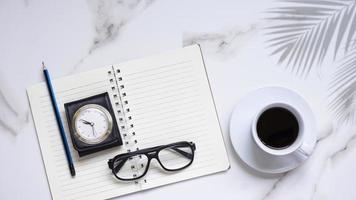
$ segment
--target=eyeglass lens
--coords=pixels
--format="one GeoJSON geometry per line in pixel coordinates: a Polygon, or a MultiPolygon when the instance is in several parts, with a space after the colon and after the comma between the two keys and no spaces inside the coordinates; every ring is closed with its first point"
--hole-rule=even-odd
{"type": "Polygon", "coordinates": [[[190,146],[181,146],[177,147],[168,147],[159,151],[158,156],[160,162],[163,166],[165,168],[169,170],[177,170],[182,168],[186,166],[191,162],[193,158],[193,154],[192,149],[190,146]]]}

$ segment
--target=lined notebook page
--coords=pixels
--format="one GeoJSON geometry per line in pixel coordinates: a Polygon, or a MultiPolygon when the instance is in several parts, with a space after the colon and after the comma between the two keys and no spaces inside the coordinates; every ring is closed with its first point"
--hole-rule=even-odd
{"type": "Polygon", "coordinates": [[[141,182],[143,189],[150,188],[196,177],[229,169],[229,163],[211,92],[199,46],[195,45],[173,52],[152,57],[125,63],[114,66],[117,77],[122,77],[122,81],[118,83],[124,86],[119,92],[126,93],[122,100],[128,102],[133,130],[136,134],[137,146],[141,149],[158,145],[181,141],[193,141],[196,145],[196,152],[193,164],[184,170],[171,173],[164,172],[157,162],[153,161],[147,175],[141,182]]]}
{"type": "Polygon", "coordinates": [[[38,138],[53,199],[74,199],[78,200],[83,199],[106,199],[137,191],[141,188],[138,184],[127,183],[116,181],[107,165],[107,161],[114,156],[125,151],[132,147],[126,146],[116,147],[87,156],[79,159],[77,151],[73,149],[70,138],[63,104],[65,103],[84,98],[105,92],[109,93],[114,111],[117,106],[114,102],[119,100],[114,98],[114,94],[118,94],[115,77],[111,66],[88,72],[62,78],[54,80],[53,82],[62,120],[64,123],[70,149],[72,154],[77,175],[74,179],[70,175],[65,155],[64,149],[57,126],[53,110],[45,83],[41,83],[31,87],[27,90],[38,138]]]}

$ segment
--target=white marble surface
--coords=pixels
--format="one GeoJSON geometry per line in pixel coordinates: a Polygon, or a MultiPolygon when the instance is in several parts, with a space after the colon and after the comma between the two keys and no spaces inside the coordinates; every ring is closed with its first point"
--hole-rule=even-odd
{"type": "Polygon", "coordinates": [[[262,28],[267,25],[263,18],[266,10],[274,5],[273,0],[225,1],[194,1],[132,0],[126,1],[96,0],[82,1],[1,0],[0,5],[0,56],[0,199],[47,199],[51,198],[25,90],[30,85],[43,80],[40,64],[43,59],[50,68],[52,75],[58,77],[81,72],[134,58],[153,54],[196,42],[201,44],[217,107],[227,145],[231,166],[229,171],[138,193],[122,197],[126,199],[215,199],[219,198],[232,199],[356,199],[355,180],[356,154],[356,134],[353,126],[337,125],[333,122],[331,113],[327,109],[327,84],[335,67],[332,61],[324,62],[323,67],[312,70],[308,78],[298,78],[277,64],[277,58],[269,55],[270,51],[266,46],[262,28]],[[252,171],[242,163],[233,151],[228,136],[228,127],[230,115],[235,104],[246,93],[256,88],[275,85],[288,87],[297,91],[307,99],[317,117],[318,125],[318,141],[314,154],[304,165],[290,172],[275,176],[265,175],[252,171]]]}

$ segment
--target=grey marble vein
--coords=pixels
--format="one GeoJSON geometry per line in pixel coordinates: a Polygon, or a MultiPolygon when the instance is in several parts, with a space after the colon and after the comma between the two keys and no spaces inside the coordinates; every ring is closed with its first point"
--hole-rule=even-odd
{"type": "Polygon", "coordinates": [[[151,5],[155,0],[132,0],[128,1],[120,0],[115,1],[99,0],[88,0],[88,4],[93,14],[94,18],[94,25],[96,34],[93,42],[92,46],[89,51],[89,55],[93,50],[117,38],[124,27],[129,22],[135,17],[151,5]]]}
{"type": "MultiPolygon", "coordinates": [[[[346,142],[342,142],[341,147],[335,148],[329,145],[327,149],[324,146],[324,157],[321,163],[321,167],[318,171],[317,179],[315,181],[313,185],[313,192],[310,198],[312,200],[316,198],[316,195],[318,190],[319,184],[327,167],[328,161],[335,162],[336,158],[343,154],[347,152],[347,150],[351,148],[352,144],[356,139],[356,134],[354,134],[348,138],[346,142]]],[[[334,134],[338,133],[334,131],[332,131],[336,133],[328,134],[328,136],[327,137],[323,137],[323,139],[318,141],[327,143],[326,138],[330,139],[329,143],[337,143],[334,138],[331,138],[330,135],[336,136],[334,134]]],[[[340,134],[339,137],[341,137],[340,134]]]]}
{"type": "Polygon", "coordinates": [[[19,116],[19,114],[15,109],[5,97],[4,93],[0,90],[0,101],[2,105],[7,107],[11,113],[17,116],[19,116]]]}
{"type": "Polygon", "coordinates": [[[324,160],[322,164],[322,167],[318,172],[316,180],[314,182],[312,188],[313,186],[312,194],[310,196],[310,200],[311,200],[315,199],[316,193],[317,193],[319,184],[322,177],[326,168],[328,157],[325,159],[324,160]]]}
{"type": "MultiPolygon", "coordinates": [[[[318,186],[326,168],[328,161],[332,152],[335,151],[333,148],[325,148],[329,147],[330,143],[334,143],[334,139],[329,136],[335,136],[333,128],[328,128],[321,131],[319,138],[319,142],[314,151],[312,157],[308,159],[308,161],[298,168],[294,170],[290,171],[286,173],[275,182],[273,184],[270,189],[265,194],[262,199],[264,200],[269,199],[275,199],[275,197],[279,197],[276,199],[284,199],[280,196],[281,192],[295,184],[303,184],[303,188],[307,189],[308,188],[310,189],[310,193],[304,193],[303,200],[308,198],[313,199],[315,195],[318,190],[318,186]],[[308,179],[300,179],[296,178],[302,173],[308,179]]],[[[292,191],[297,193],[298,195],[298,191],[292,191]]]]}
{"type": "Polygon", "coordinates": [[[345,145],[343,147],[336,151],[330,156],[330,160],[334,160],[341,155],[346,152],[352,147],[354,146],[353,143],[355,140],[356,142],[356,134],[353,134],[347,141],[345,145]]]}
{"type": "Polygon", "coordinates": [[[325,130],[321,131],[320,132],[317,137],[316,146],[322,141],[328,138],[329,137],[335,132],[333,126],[331,125],[329,126],[323,129],[325,130]]]}
{"type": "Polygon", "coordinates": [[[95,35],[92,42],[91,46],[88,51],[87,54],[80,58],[78,62],[74,65],[70,71],[70,73],[75,71],[95,50],[114,40],[119,37],[120,34],[124,27],[137,16],[149,7],[155,0],[132,0],[128,1],[122,0],[113,1],[99,0],[88,0],[87,2],[91,12],[93,16],[93,24],[95,31],[95,35]]]}
{"type": "MultiPolygon", "coordinates": [[[[331,126],[329,127],[323,131],[321,132],[323,133],[319,134],[317,139],[315,148],[317,148],[319,144],[332,136],[335,132],[333,127],[331,126]]],[[[324,173],[325,167],[322,167],[322,168],[319,172],[318,176],[313,185],[313,190],[311,195],[310,198],[312,200],[315,198],[315,195],[318,189],[317,188],[323,173],[324,173]]],[[[326,164],[327,158],[326,158],[323,163],[322,165],[325,166],[326,164]]]]}
{"type": "Polygon", "coordinates": [[[200,44],[205,53],[217,55],[223,58],[233,58],[236,53],[251,36],[258,31],[259,27],[256,23],[245,28],[234,27],[228,30],[222,30],[217,32],[203,33],[199,33],[187,32],[183,34],[183,46],[187,46],[193,44],[200,44]]]}
{"type": "Polygon", "coordinates": [[[17,135],[17,130],[13,127],[7,124],[6,121],[6,120],[0,118],[0,127],[1,127],[8,131],[14,135],[17,135]]]}
{"type": "Polygon", "coordinates": [[[315,198],[315,196],[317,192],[317,188],[318,184],[316,184],[318,183],[314,184],[313,188],[313,192],[310,198],[310,200],[316,199],[315,198]]]}
{"type": "Polygon", "coordinates": [[[287,176],[288,172],[287,172],[285,173],[284,173],[275,181],[271,187],[265,194],[262,199],[262,200],[266,200],[270,196],[272,192],[276,189],[283,179],[283,178],[287,176]]]}
{"type": "Polygon", "coordinates": [[[17,135],[17,134],[24,124],[25,125],[29,120],[29,110],[19,110],[6,96],[2,90],[1,88],[0,91],[0,106],[1,110],[0,117],[0,127],[1,127],[5,130],[13,134],[13,135],[17,135]]]}

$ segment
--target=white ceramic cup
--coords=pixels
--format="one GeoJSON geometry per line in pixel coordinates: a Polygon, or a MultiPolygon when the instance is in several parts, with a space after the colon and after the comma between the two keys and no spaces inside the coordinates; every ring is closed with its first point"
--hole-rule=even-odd
{"type": "Polygon", "coordinates": [[[298,157],[302,158],[309,157],[313,150],[313,147],[309,145],[305,142],[305,133],[306,133],[305,129],[304,122],[299,112],[291,105],[284,103],[274,103],[267,105],[260,110],[255,116],[252,123],[251,130],[253,139],[259,148],[263,151],[271,155],[277,156],[281,156],[285,155],[294,154],[298,157]],[[296,118],[298,122],[299,128],[298,136],[297,137],[293,144],[285,148],[277,149],[272,148],[266,145],[262,142],[258,136],[257,131],[257,123],[259,118],[263,112],[274,107],[280,107],[289,110],[296,118]]]}

